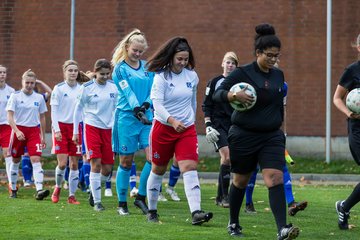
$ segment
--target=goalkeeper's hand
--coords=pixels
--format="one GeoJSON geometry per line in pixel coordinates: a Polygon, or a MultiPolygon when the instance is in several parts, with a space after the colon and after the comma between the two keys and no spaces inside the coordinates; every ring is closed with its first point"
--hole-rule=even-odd
{"type": "Polygon", "coordinates": [[[210,126],[209,126],[207,127],[206,128],[206,138],[209,143],[214,143],[218,141],[219,139],[218,137],[220,134],[217,130],[210,126]]]}
{"type": "Polygon", "coordinates": [[[135,107],[133,111],[134,112],[134,116],[142,123],[145,125],[150,125],[152,124],[151,121],[149,121],[145,114],[145,108],[141,107],[135,107]]]}

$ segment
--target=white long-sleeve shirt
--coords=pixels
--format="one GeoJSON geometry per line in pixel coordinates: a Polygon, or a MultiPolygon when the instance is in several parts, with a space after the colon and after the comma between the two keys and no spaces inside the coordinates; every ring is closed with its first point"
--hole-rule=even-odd
{"type": "Polygon", "coordinates": [[[169,125],[167,121],[170,116],[183,123],[187,127],[194,124],[196,115],[196,95],[199,79],[195,71],[184,68],[180,74],[171,73],[171,77],[169,76],[166,80],[163,72],[155,74],[154,81],[152,88],[150,97],[153,102],[154,108],[154,118],[164,124],[169,125]]]}

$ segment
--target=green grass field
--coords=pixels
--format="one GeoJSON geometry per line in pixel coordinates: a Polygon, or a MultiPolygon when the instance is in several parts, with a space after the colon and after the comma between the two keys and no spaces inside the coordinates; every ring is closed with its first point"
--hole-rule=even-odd
{"type": "MultiPolygon", "coordinates": [[[[116,211],[117,203],[116,197],[108,198],[103,197],[103,201],[106,211],[98,213],[92,210],[87,201],[87,194],[79,191],[76,195],[81,205],[67,205],[66,200],[67,191],[63,190],[59,204],[53,204],[49,198],[43,201],[36,201],[33,197],[35,190],[21,188],[18,193],[19,199],[9,199],[6,188],[1,185],[0,190],[0,214],[1,218],[0,225],[1,230],[0,239],[190,239],[231,239],[228,235],[226,229],[228,221],[228,210],[215,206],[213,198],[217,189],[215,184],[202,184],[202,209],[215,213],[213,220],[200,226],[191,226],[191,219],[182,184],[178,184],[177,189],[182,202],[159,202],[158,206],[161,224],[146,223],[146,218],[132,204],[133,199],[129,200],[130,216],[119,216],[116,211]]],[[[322,186],[307,185],[303,186],[294,186],[294,193],[297,200],[309,200],[309,208],[293,217],[288,217],[288,221],[300,227],[301,231],[299,239],[325,239],[330,240],[359,239],[360,231],[357,227],[347,231],[340,231],[337,226],[337,216],[334,206],[336,200],[342,199],[352,191],[353,186],[322,186]]],[[[248,215],[241,211],[241,223],[246,239],[276,239],[276,232],[274,220],[269,208],[266,188],[261,185],[257,185],[254,192],[255,209],[259,212],[255,215],[248,215]]],[[[350,224],[359,225],[359,206],[355,206],[351,213],[350,224]]]]}

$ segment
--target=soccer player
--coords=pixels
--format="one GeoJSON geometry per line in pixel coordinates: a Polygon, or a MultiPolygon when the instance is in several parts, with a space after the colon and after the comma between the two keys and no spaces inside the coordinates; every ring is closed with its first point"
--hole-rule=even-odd
{"type": "Polygon", "coordinates": [[[31,162],[32,162],[36,190],[37,192],[35,196],[36,200],[42,200],[49,195],[49,190],[43,189],[43,183],[44,173],[40,162],[41,158],[42,150],[45,146],[45,123],[46,125],[45,113],[47,109],[45,101],[42,95],[35,92],[34,89],[36,81],[36,76],[34,72],[29,69],[22,75],[22,89],[16,92],[11,95],[6,107],[8,122],[12,129],[12,133],[9,148],[13,158],[13,161],[11,165],[11,185],[12,192],[10,198],[17,198],[17,192],[16,185],[18,177],[19,166],[21,157],[24,153],[24,148],[27,147],[31,162]]]}
{"type": "Polygon", "coordinates": [[[286,223],[286,205],[282,170],[285,163],[285,137],[281,128],[283,120],[283,96],[284,75],[281,70],[273,67],[280,55],[281,41],[276,35],[274,27],[269,24],[261,24],[255,27],[256,34],[254,44],[255,61],[234,70],[222,83],[213,96],[214,100],[218,102],[232,102],[236,101],[248,105],[254,102],[253,96],[246,94],[246,89],[236,92],[229,91],[234,84],[241,82],[250,83],[257,91],[257,101],[251,109],[243,112],[235,111],[232,116],[232,124],[228,134],[231,168],[233,179],[229,192],[230,214],[228,233],[232,236],[243,236],[241,227],[239,223],[239,214],[248,181],[252,173],[256,168],[258,163],[262,172],[265,184],[268,188],[270,206],[277,226],[278,240],[297,238],[300,231],[298,227],[286,223]]]}
{"type": "Polygon", "coordinates": [[[11,133],[11,128],[8,122],[7,117],[6,106],[9,100],[11,94],[15,92],[15,90],[6,83],[7,73],[7,68],[4,66],[0,65],[0,147],[2,150],[2,154],[5,160],[5,167],[8,180],[9,184],[9,188],[11,183],[10,174],[10,166],[12,162],[12,158],[8,151],[9,144],[11,133]]]}
{"type": "Polygon", "coordinates": [[[159,222],[157,210],[158,197],[163,177],[166,171],[170,159],[175,155],[176,160],[183,175],[184,186],[186,195],[192,218],[192,225],[199,225],[210,220],[214,215],[210,212],[204,212],[201,208],[201,195],[197,169],[198,161],[198,148],[197,135],[195,125],[196,101],[196,93],[199,80],[197,74],[194,70],[195,62],[191,47],[186,39],[182,37],[174,37],[168,41],[158,49],[150,59],[148,63],[148,67],[149,71],[156,72],[151,92],[151,97],[154,107],[154,124],[152,128],[150,137],[152,168],[147,185],[149,212],[146,219],[150,222],[159,222]]]}
{"type": "Polygon", "coordinates": [[[121,215],[128,215],[129,213],[127,202],[127,195],[129,184],[132,163],[134,159],[134,155],[137,150],[141,149],[145,150],[147,160],[141,173],[138,193],[134,202],[135,206],[141,209],[144,214],[148,213],[148,208],[145,201],[146,195],[146,184],[151,169],[151,165],[149,155],[149,132],[150,134],[152,116],[150,94],[154,74],[148,71],[145,66],[146,62],[140,59],[148,47],[145,36],[140,30],[135,29],[124,37],[119,43],[114,50],[112,61],[114,67],[112,78],[118,89],[119,93],[118,101],[115,116],[113,131],[113,151],[119,155],[120,161],[116,177],[116,187],[119,204],[117,212],[121,215]]]}
{"type": "MultiPolygon", "coordinates": [[[[24,155],[22,155],[21,159],[22,173],[23,177],[24,187],[30,187],[33,182],[32,178],[33,172],[33,170],[29,155],[27,150],[25,147],[25,151],[24,155]]],[[[39,88],[41,89],[41,94],[43,95],[45,102],[47,102],[51,94],[52,90],[46,83],[41,80],[37,79],[36,78],[36,82],[35,86],[34,91],[40,93],[39,88]]]]}
{"type": "Polygon", "coordinates": [[[63,69],[64,81],[56,85],[53,90],[50,101],[51,109],[51,114],[53,134],[53,147],[57,156],[58,163],[55,172],[55,187],[51,198],[53,203],[57,203],[59,201],[62,182],[64,178],[64,174],[68,159],[69,159],[69,195],[67,202],[70,204],[80,204],[75,197],[75,193],[78,187],[79,175],[78,164],[78,160],[81,155],[81,140],[80,144],[76,144],[72,141],[73,131],[73,120],[75,103],[80,89],[80,84],[76,81],[79,74],[79,70],[78,63],[73,60],[66,60],[63,65],[63,69]]]}
{"type": "MultiPolygon", "coordinates": [[[[339,111],[345,114],[347,118],[348,130],[348,139],[349,143],[350,151],[355,162],[360,166],[360,113],[353,112],[347,108],[344,101],[347,94],[352,90],[360,87],[360,62],[359,60],[347,66],[340,79],[333,97],[333,102],[339,111]]],[[[340,200],[335,203],[336,210],[338,215],[338,225],[340,229],[345,230],[349,229],[348,219],[350,218],[350,211],[360,200],[360,183],[358,183],[353,190],[346,200],[340,200]]],[[[357,50],[360,54],[360,33],[357,37],[356,41],[353,45],[357,50]]]]}
{"type": "Polygon", "coordinates": [[[94,64],[95,79],[83,84],[80,89],[80,93],[75,107],[75,111],[73,119],[74,124],[73,139],[76,144],[80,144],[79,129],[78,127],[82,117],[82,112],[84,112],[83,123],[84,121],[84,136],[86,152],[87,157],[90,161],[91,166],[90,179],[90,183],[91,193],[93,197],[95,211],[103,211],[105,209],[101,202],[101,180],[105,181],[111,177],[112,168],[114,163],[114,155],[111,148],[111,135],[114,118],[113,115],[115,109],[118,93],[116,86],[112,81],[108,81],[111,74],[111,63],[105,59],[98,59],[94,64]]]}
{"type": "Polygon", "coordinates": [[[226,52],[223,58],[221,66],[223,69],[223,74],[209,81],[206,88],[205,97],[202,106],[206,128],[206,138],[209,143],[213,143],[216,151],[220,153],[220,167],[218,181],[217,197],[215,201],[216,205],[228,208],[229,206],[228,192],[230,183],[230,163],[229,150],[227,138],[229,129],[231,125],[231,117],[233,110],[229,103],[222,103],[214,102],[212,98],[215,91],[229,74],[234,71],[238,64],[238,56],[233,52],[226,52]]]}

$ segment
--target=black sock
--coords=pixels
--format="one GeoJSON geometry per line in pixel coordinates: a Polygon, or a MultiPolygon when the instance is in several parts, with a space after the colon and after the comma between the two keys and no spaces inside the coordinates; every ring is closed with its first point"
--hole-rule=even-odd
{"type": "Polygon", "coordinates": [[[120,202],[119,200],[118,206],[121,207],[127,207],[127,202],[120,202]]]}
{"type": "Polygon", "coordinates": [[[357,204],[360,200],[360,183],[358,183],[355,187],[353,191],[350,195],[345,201],[343,204],[343,209],[345,212],[349,212],[352,207],[357,204]]]}
{"type": "Polygon", "coordinates": [[[231,174],[230,173],[230,166],[221,164],[223,165],[220,166],[221,183],[221,187],[222,195],[224,196],[228,195],[231,174]]]}
{"type": "Polygon", "coordinates": [[[221,172],[221,168],[220,168],[218,177],[218,181],[217,194],[217,199],[215,200],[220,201],[221,201],[222,197],[222,181],[221,172]]]}
{"type": "Polygon", "coordinates": [[[136,200],[140,200],[145,201],[146,196],[143,196],[139,194],[137,194],[136,199],[136,200]]]}
{"type": "Polygon", "coordinates": [[[230,188],[229,197],[230,209],[229,207],[230,213],[230,224],[236,223],[234,224],[239,224],[239,214],[242,203],[244,198],[245,192],[245,188],[243,189],[238,188],[232,184],[231,184],[230,188]]]}
{"type": "Polygon", "coordinates": [[[269,199],[270,207],[274,216],[277,226],[279,232],[281,230],[280,229],[286,225],[286,203],[284,189],[284,184],[280,184],[269,188],[269,199]]]}

